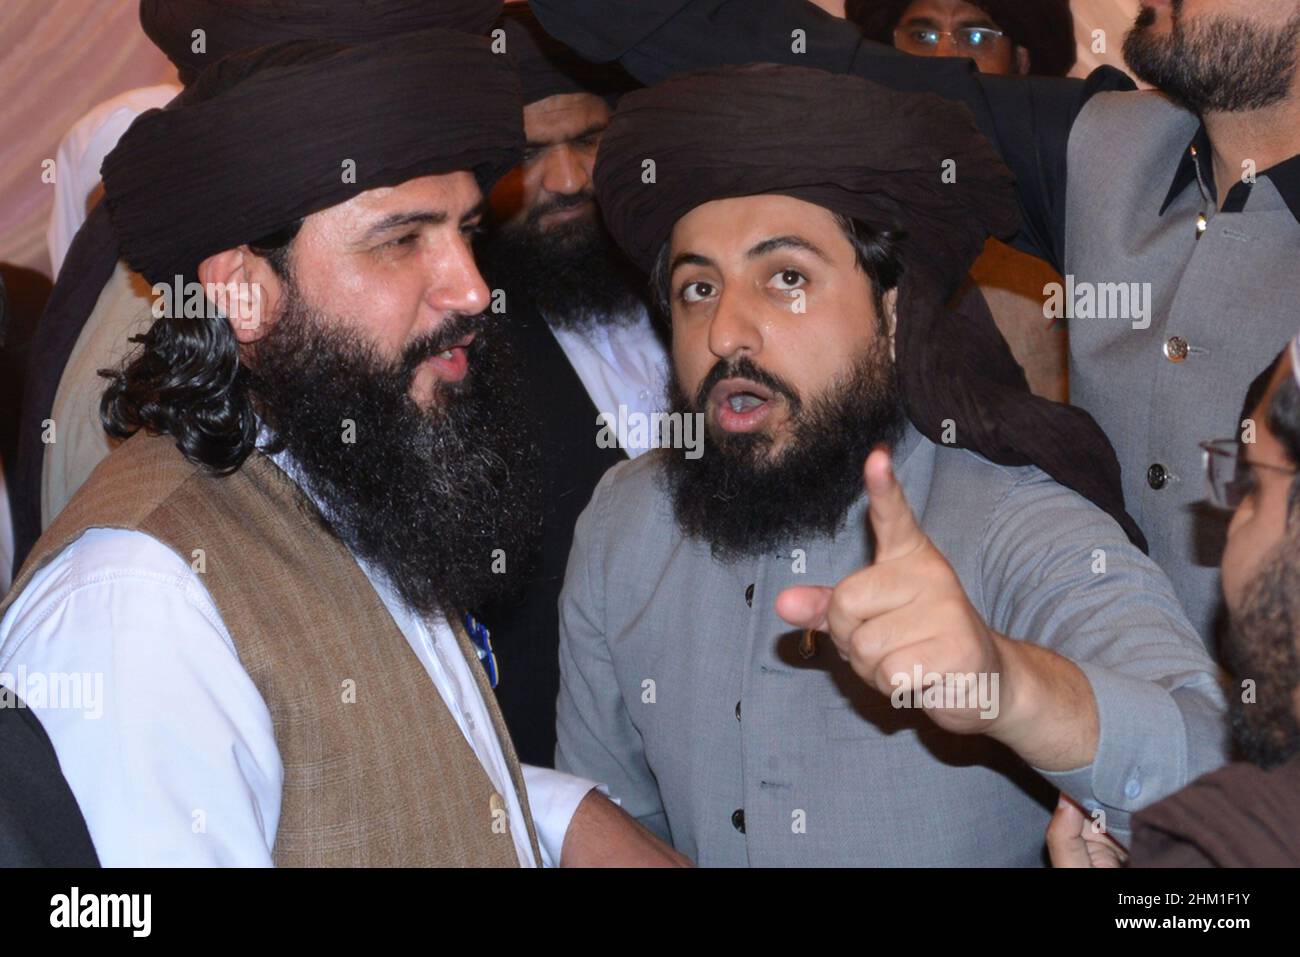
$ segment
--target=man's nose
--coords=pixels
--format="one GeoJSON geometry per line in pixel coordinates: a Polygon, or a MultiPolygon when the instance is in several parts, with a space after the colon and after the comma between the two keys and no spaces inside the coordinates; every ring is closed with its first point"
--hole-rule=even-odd
{"type": "Polygon", "coordinates": [[[592,165],[590,158],[580,153],[567,144],[560,144],[547,151],[543,159],[542,187],[545,192],[555,195],[573,195],[587,189],[591,185],[592,165]]]}
{"type": "Polygon", "coordinates": [[[478,268],[471,243],[466,236],[457,236],[440,253],[435,253],[436,261],[430,263],[431,283],[426,299],[429,305],[440,312],[457,312],[469,315],[481,313],[489,307],[491,293],[478,268]]]}
{"type": "Polygon", "coordinates": [[[751,304],[747,305],[746,299],[740,292],[733,289],[721,292],[710,323],[709,334],[709,350],[717,357],[726,359],[741,353],[753,355],[761,351],[763,341],[761,328],[755,318],[759,311],[751,304]]]}

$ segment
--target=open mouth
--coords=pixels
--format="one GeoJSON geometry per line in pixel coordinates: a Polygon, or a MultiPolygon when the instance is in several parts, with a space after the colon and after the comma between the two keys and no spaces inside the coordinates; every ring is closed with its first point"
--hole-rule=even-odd
{"type": "Polygon", "coordinates": [[[731,378],[719,382],[709,393],[709,406],[713,411],[713,417],[718,426],[728,432],[749,432],[759,429],[772,413],[779,399],[770,389],[751,380],[740,378],[731,378]]]}
{"type": "Polygon", "coordinates": [[[426,360],[426,364],[430,366],[440,381],[450,383],[462,381],[467,376],[469,364],[468,350],[475,338],[475,334],[470,334],[440,353],[426,360]]]}

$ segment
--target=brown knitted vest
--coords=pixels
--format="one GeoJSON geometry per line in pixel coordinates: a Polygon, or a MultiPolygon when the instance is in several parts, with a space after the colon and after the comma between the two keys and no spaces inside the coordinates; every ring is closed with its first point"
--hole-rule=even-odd
{"type": "MultiPolygon", "coordinates": [[[[352,555],[323,525],[294,483],[265,456],[255,452],[235,474],[216,478],[185,460],[171,438],[140,433],[106,458],[34,547],[0,612],[0,618],[38,569],[92,527],[143,531],[171,548],[200,575],[234,641],[240,660],[268,705],[284,770],[281,812],[273,851],[279,866],[518,866],[505,806],[421,664],[352,555]]],[[[522,804],[535,856],[537,844],[520,769],[493,694],[462,628],[451,622],[491,714],[522,804]]]]}

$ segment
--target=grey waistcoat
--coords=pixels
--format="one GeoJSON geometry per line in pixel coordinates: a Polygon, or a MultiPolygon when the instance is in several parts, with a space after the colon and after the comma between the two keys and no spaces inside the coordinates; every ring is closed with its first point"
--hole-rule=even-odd
{"type": "Polygon", "coordinates": [[[1300,225],[1268,177],[1259,178],[1242,213],[1218,213],[1196,184],[1184,190],[1162,216],[1158,212],[1198,126],[1199,119],[1155,93],[1098,94],[1081,112],[1070,138],[1065,257],[1066,269],[1080,283],[1150,282],[1154,298],[1150,328],[1136,329],[1125,319],[1071,319],[1071,400],[1095,416],[1115,446],[1122,468],[1127,507],[1149,538],[1151,556],[1166,570],[1195,627],[1210,646],[1221,598],[1217,567],[1225,518],[1198,504],[1204,493],[1199,441],[1236,435],[1246,388],[1300,328],[1300,225]],[[1153,488],[1147,473],[1157,464],[1171,475],[1161,488],[1153,488]],[[1174,336],[1188,343],[1186,358],[1175,362],[1180,350],[1165,348],[1174,336]],[[1197,215],[1209,206],[1208,229],[1196,240],[1197,215]]]}

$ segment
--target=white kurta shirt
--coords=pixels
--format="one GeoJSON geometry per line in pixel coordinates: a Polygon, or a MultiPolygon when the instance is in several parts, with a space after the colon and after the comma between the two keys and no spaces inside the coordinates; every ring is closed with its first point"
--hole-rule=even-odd
{"type": "MultiPolygon", "coordinates": [[[[104,866],[270,866],[280,811],[283,771],[268,707],[238,659],[236,648],[198,574],[171,549],[142,532],[92,528],[37,573],[0,623],[0,681],[26,700],[48,733],[104,866]]],[[[506,799],[511,833],[522,865],[537,866],[528,838],[521,803],[510,778],[503,749],[470,668],[445,620],[421,618],[406,607],[381,574],[360,564],[499,792],[506,799]]],[[[596,784],[549,769],[524,766],[523,773],[545,866],[557,866],[566,830],[578,804],[596,784]]]]}
{"type": "Polygon", "coordinates": [[[103,160],[136,118],[148,110],[165,107],[182,89],[173,83],[133,89],[98,104],[74,123],[60,142],[56,152],[55,165],[56,173],[54,202],[46,237],[53,273],[56,278],[75,235],[87,218],[88,207],[100,184],[100,169],[103,160]]]}
{"type": "MultiPolygon", "coordinates": [[[[637,321],[623,325],[599,325],[580,331],[550,328],[558,341],[599,413],[609,415],[618,421],[620,404],[631,413],[647,416],[665,410],[668,356],[644,308],[639,308],[637,321]]],[[[623,450],[634,459],[651,448],[647,445],[626,445],[623,450]]],[[[592,421],[593,436],[598,427],[592,421]]]]}
{"type": "Polygon", "coordinates": [[[4,595],[9,589],[15,569],[12,568],[15,550],[13,527],[8,495],[4,480],[3,460],[0,458],[0,596],[4,595]]]}

